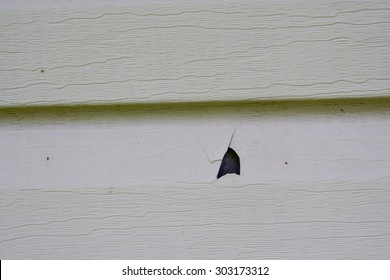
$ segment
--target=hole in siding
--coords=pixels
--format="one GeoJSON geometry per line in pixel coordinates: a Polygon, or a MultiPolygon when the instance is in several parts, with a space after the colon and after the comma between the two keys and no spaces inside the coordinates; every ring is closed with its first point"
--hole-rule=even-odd
{"type": "Polygon", "coordinates": [[[230,174],[234,173],[238,175],[240,175],[240,159],[238,155],[232,148],[228,147],[228,148],[222,160],[221,165],[219,171],[217,175],[217,179],[227,174],[230,174]]]}
{"type": "Polygon", "coordinates": [[[235,129],[230,139],[228,146],[228,148],[223,158],[217,175],[217,179],[227,174],[235,174],[240,175],[240,159],[237,153],[230,147],[235,133],[236,129],[235,129]]]}
{"type": "Polygon", "coordinates": [[[41,69],[40,72],[43,73],[44,73],[44,69],[41,69]]]}

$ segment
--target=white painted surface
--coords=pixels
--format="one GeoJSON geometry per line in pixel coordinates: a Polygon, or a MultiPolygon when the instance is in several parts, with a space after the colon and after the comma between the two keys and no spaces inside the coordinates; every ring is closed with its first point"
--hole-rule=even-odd
{"type": "Polygon", "coordinates": [[[0,258],[90,258],[94,259],[205,258],[332,258],[390,258],[390,102],[388,98],[390,91],[390,5],[388,1],[352,1],[348,2],[268,1],[215,2],[201,1],[114,1],[108,6],[102,1],[69,1],[59,4],[54,1],[0,1],[0,107],[20,107],[0,109],[0,258]],[[241,176],[230,175],[215,179],[221,159],[236,128],[232,146],[241,158],[241,176]],[[140,103],[144,106],[51,107],[53,105],[111,105],[140,103]],[[270,101],[329,98],[334,100],[266,103],[252,102],[258,100],[270,101]],[[190,101],[242,101],[238,103],[187,103],[190,101]],[[42,104],[49,107],[25,108],[42,104]]]}
{"type": "Polygon", "coordinates": [[[317,259],[353,258],[388,258],[390,254],[390,102],[386,100],[354,100],[348,101],[231,104],[226,106],[215,104],[144,107],[110,107],[10,109],[0,111],[0,213],[0,258],[105,258],[142,258],[186,259],[199,258],[313,258],[317,259]],[[237,129],[231,145],[241,157],[241,176],[229,175],[215,179],[220,162],[209,162],[222,158],[233,130],[237,129]]]}
{"type": "Polygon", "coordinates": [[[158,103],[164,102],[305,99],[315,99],[347,97],[375,97],[390,96],[390,1],[278,1],[212,1],[137,1],[115,1],[108,6],[101,1],[71,1],[59,4],[55,1],[5,1],[0,3],[0,107],[38,105],[158,103]]]}

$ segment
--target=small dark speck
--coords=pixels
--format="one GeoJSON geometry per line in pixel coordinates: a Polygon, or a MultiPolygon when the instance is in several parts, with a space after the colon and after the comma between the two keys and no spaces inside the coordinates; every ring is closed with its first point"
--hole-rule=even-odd
{"type": "Polygon", "coordinates": [[[285,164],[286,165],[289,163],[286,161],[285,164]]]}
{"type": "Polygon", "coordinates": [[[49,157],[46,158],[48,162],[49,158],[49,157]]]}
{"type": "Polygon", "coordinates": [[[344,109],[343,108],[339,110],[342,112],[345,113],[344,109]]]}
{"type": "Polygon", "coordinates": [[[43,73],[44,73],[44,69],[41,69],[40,72],[43,73]]]}

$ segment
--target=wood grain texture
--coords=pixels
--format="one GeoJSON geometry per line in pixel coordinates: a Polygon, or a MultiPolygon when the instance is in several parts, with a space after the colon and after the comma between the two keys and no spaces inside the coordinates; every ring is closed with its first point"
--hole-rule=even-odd
{"type": "Polygon", "coordinates": [[[134,1],[117,1],[109,6],[90,0],[80,4],[72,2],[59,5],[51,1],[2,1],[0,12],[0,107],[42,105],[111,104],[210,101],[311,99],[390,96],[390,1],[314,1],[241,1],[237,3],[230,1],[147,1],[141,4],[134,1]]]}
{"type": "Polygon", "coordinates": [[[228,258],[295,259],[385,259],[390,257],[390,99],[366,100],[233,104],[194,104],[145,107],[136,106],[0,109],[0,258],[79,259],[223,259],[228,258]],[[241,176],[230,174],[216,180],[220,163],[235,128],[236,130],[231,145],[241,158],[241,176]]]}

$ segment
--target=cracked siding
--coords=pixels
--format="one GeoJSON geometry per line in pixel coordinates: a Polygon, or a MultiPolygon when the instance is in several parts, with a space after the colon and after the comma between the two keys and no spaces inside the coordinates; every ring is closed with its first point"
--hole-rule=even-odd
{"type": "Polygon", "coordinates": [[[121,259],[203,259],[207,258],[292,259],[386,259],[390,254],[390,175],[390,100],[364,100],[230,104],[188,104],[145,107],[133,106],[0,109],[0,213],[0,258],[121,259]],[[235,134],[231,145],[241,158],[241,176],[227,174],[216,181],[216,174],[235,128],[235,134]]]}
{"type": "Polygon", "coordinates": [[[250,259],[386,259],[390,254],[389,140],[390,122],[389,83],[390,6],[388,1],[315,2],[292,1],[251,1],[210,3],[206,1],[168,2],[154,0],[146,3],[123,1],[91,1],[85,7],[78,3],[50,1],[5,1],[0,2],[0,108],[0,115],[0,258],[13,259],[227,259],[237,258],[250,259]],[[241,176],[228,175],[215,179],[223,155],[235,128],[236,132],[232,146],[241,159],[241,176]],[[259,100],[280,101],[285,99],[304,101],[254,103],[259,100]],[[88,105],[58,107],[52,105],[88,105]]]}

